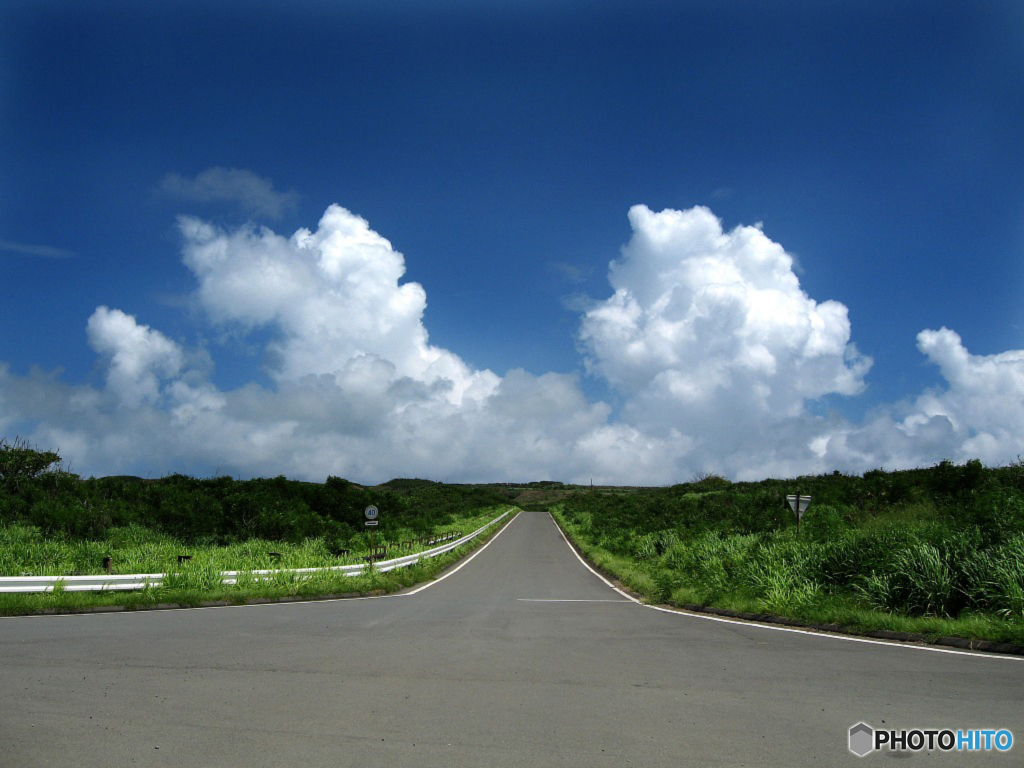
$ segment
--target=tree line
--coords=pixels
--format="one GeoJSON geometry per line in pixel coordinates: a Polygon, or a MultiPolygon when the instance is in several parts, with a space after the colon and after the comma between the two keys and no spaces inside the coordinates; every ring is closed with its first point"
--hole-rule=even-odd
{"type": "Polygon", "coordinates": [[[0,439],[0,524],[17,523],[36,526],[46,532],[80,538],[100,537],[109,528],[138,524],[191,542],[230,543],[252,539],[296,541],[319,536],[342,545],[363,531],[364,509],[371,504],[379,508],[383,525],[413,532],[426,532],[452,522],[473,509],[506,503],[509,495],[496,487],[451,485],[419,480],[397,479],[376,487],[365,487],[331,475],[322,483],[289,480],[283,476],[242,480],[226,477],[198,478],[177,474],[157,479],[122,476],[84,478],[63,469],[62,459],[56,452],[39,450],[20,440],[0,439]]]}

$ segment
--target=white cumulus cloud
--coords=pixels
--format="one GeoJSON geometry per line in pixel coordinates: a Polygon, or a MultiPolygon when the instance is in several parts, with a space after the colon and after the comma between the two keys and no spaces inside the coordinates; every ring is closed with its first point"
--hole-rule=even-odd
{"type": "Polygon", "coordinates": [[[419,283],[400,282],[405,270],[404,258],[362,218],[334,204],[326,210],[315,233],[303,228],[287,239],[265,228],[244,227],[227,233],[194,218],[181,218],[180,227],[184,240],[184,260],[199,281],[198,300],[214,322],[250,328],[268,326],[277,331],[269,349],[275,361],[273,373],[278,380],[293,380],[308,375],[331,374],[348,390],[381,392],[385,380],[404,377],[442,391],[449,401],[458,405],[464,396],[481,397],[491,393],[498,378],[488,371],[472,372],[457,355],[429,344],[423,320],[427,294],[419,283]],[[386,374],[362,359],[378,360],[390,368],[386,374]]]}
{"type": "Polygon", "coordinates": [[[228,473],[240,476],[283,474],[317,480],[332,474],[370,483],[401,475],[467,482],[553,478],[583,483],[662,484],[683,481],[707,469],[743,479],[824,471],[916,466],[948,458],[1006,462],[1021,452],[1024,432],[1024,351],[972,356],[956,333],[944,328],[919,334],[918,349],[942,374],[944,385],[877,408],[858,424],[828,414],[827,399],[859,395],[872,362],[854,347],[847,308],[837,301],[812,299],[800,285],[791,256],[758,227],[742,226],[726,231],[708,208],[655,212],[641,205],[629,211],[634,234],[609,269],[610,295],[583,311],[578,340],[587,371],[609,383],[619,407],[587,399],[573,374],[476,371],[452,351],[432,345],[423,320],[427,293],[418,283],[404,282],[405,258],[363,218],[332,204],[313,230],[301,229],[288,237],[253,225],[226,230],[194,217],[179,220],[184,263],[196,278],[195,300],[210,327],[263,346],[271,381],[222,390],[210,378],[212,360],[116,308],[99,307],[87,321],[87,338],[103,366],[103,386],[65,383],[57,372],[17,375],[0,363],[0,430],[61,451],[75,472],[103,474],[228,473]]]}
{"type": "Polygon", "coordinates": [[[175,376],[182,368],[184,356],[180,346],[159,332],[137,322],[135,318],[119,310],[101,306],[90,316],[87,326],[88,341],[96,352],[108,359],[107,386],[126,406],[135,407],[144,402],[155,402],[159,395],[161,379],[175,376]]]}
{"type": "MultiPolygon", "coordinates": [[[[861,391],[871,362],[850,341],[851,330],[846,306],[834,301],[815,302],[801,288],[790,256],[758,228],[744,225],[724,233],[720,221],[705,207],[657,212],[638,205],[629,212],[634,234],[608,272],[613,295],[589,309],[583,318],[580,339],[589,371],[604,377],[626,397],[625,418],[646,433],[665,438],[671,431],[684,435],[696,459],[714,470],[738,474],[750,460],[748,448],[756,444],[763,455],[779,450],[791,453],[793,444],[778,445],[793,420],[817,426],[806,410],[807,402],[828,395],[855,395],[861,391]]],[[[805,449],[811,435],[800,438],[805,449]]]]}
{"type": "Polygon", "coordinates": [[[917,337],[918,348],[940,371],[946,385],[923,392],[910,401],[881,408],[863,424],[838,430],[827,443],[827,460],[863,469],[880,466],[897,467],[919,466],[946,459],[962,462],[975,457],[994,466],[1016,459],[1024,452],[1024,349],[985,356],[970,354],[957,333],[946,328],[922,331],[917,337]]]}

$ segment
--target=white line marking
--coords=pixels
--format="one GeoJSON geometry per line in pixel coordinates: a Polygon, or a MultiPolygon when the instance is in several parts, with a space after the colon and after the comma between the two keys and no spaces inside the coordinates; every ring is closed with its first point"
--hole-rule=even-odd
{"type": "Polygon", "coordinates": [[[631,602],[643,605],[641,601],[628,594],[617,587],[583,559],[573,546],[557,523],[549,512],[549,517],[559,533],[576,558],[593,574],[603,582],[607,586],[631,602]]]}
{"type": "Polygon", "coordinates": [[[884,646],[890,648],[908,650],[915,650],[1017,662],[1024,661],[1024,657],[978,651],[952,649],[857,637],[763,624],[751,621],[710,615],[646,604],[622,591],[588,564],[577,552],[549,512],[551,520],[572,552],[583,565],[614,591],[634,602],[651,609],[676,616],[754,627],[767,630],[800,634],[812,637],[884,646]]]}
{"type": "Polygon", "coordinates": [[[481,553],[503,533],[518,517],[522,510],[513,516],[514,517],[505,524],[500,531],[469,557],[462,561],[458,566],[439,578],[429,582],[409,592],[393,595],[395,597],[400,597],[411,596],[419,593],[426,589],[439,583],[460,570],[467,565],[477,556],[481,553]]]}
{"type": "Polygon", "coordinates": [[[541,599],[519,598],[516,600],[523,602],[556,603],[614,603],[629,604],[629,601],[618,599],[541,599]]]}

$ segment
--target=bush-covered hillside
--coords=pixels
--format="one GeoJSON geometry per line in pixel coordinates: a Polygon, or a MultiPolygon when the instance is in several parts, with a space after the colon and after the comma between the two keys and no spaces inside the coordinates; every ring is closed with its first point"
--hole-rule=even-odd
{"type": "Polygon", "coordinates": [[[988,469],[976,460],[958,466],[948,461],[927,469],[888,472],[877,469],[859,477],[840,474],[735,484],[714,476],[664,489],[649,489],[629,494],[578,493],[564,501],[563,521],[582,542],[633,562],[652,597],[663,601],[742,604],[767,611],[822,619],[824,615],[867,609],[908,616],[960,617],[979,613],[1017,622],[1024,620],[1024,465],[988,469]],[[814,498],[797,534],[794,515],[786,504],[785,495],[799,492],[814,498]]]}
{"type": "Polygon", "coordinates": [[[333,476],[322,483],[298,482],[281,477],[240,481],[227,477],[199,479],[177,474],[154,480],[125,476],[85,479],[63,470],[57,453],[37,450],[20,441],[0,440],[0,525],[17,523],[37,527],[48,533],[80,538],[99,537],[110,527],[141,526],[188,541],[228,543],[257,538],[297,542],[315,536],[341,545],[363,532],[363,509],[372,503],[381,511],[382,530],[427,531],[447,524],[477,508],[507,503],[509,497],[496,488],[440,484],[426,481],[393,481],[382,486],[367,488],[333,476]]]}

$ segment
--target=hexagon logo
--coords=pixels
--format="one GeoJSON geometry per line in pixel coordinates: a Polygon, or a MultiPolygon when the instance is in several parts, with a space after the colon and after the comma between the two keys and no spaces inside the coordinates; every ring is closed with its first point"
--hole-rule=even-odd
{"type": "Polygon", "coordinates": [[[863,757],[873,751],[873,731],[872,727],[863,722],[860,722],[849,729],[849,751],[859,757],[863,757]]]}

